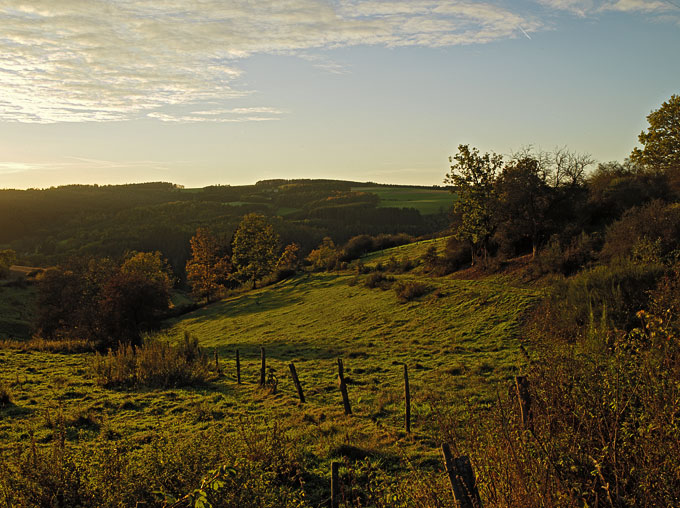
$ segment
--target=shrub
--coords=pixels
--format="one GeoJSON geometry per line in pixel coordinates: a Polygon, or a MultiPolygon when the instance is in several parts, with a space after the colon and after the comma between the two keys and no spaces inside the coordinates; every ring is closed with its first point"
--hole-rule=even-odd
{"type": "Polygon", "coordinates": [[[597,235],[590,235],[584,232],[572,239],[565,248],[557,235],[552,237],[547,247],[539,253],[533,266],[534,270],[538,272],[537,275],[541,275],[547,273],[559,273],[565,275],[571,275],[589,266],[596,260],[598,251],[601,246],[601,238],[597,235]]]}
{"type": "Polygon", "coordinates": [[[200,495],[200,487],[215,486],[215,491],[206,487],[206,506],[221,508],[240,506],[258,506],[263,508],[308,506],[303,500],[303,491],[299,473],[302,468],[301,459],[294,442],[277,425],[264,427],[248,422],[243,423],[237,434],[227,433],[221,428],[205,432],[154,435],[148,444],[141,446],[122,440],[111,443],[103,440],[90,447],[71,446],[67,440],[57,439],[46,446],[39,446],[34,442],[27,443],[14,450],[8,450],[0,464],[0,506],[17,506],[32,508],[57,506],[57,499],[63,499],[61,506],[95,506],[105,508],[133,506],[140,502],[150,506],[201,506],[196,502],[200,495]],[[217,471],[224,473],[220,484],[209,483],[217,471]]]}
{"type": "Polygon", "coordinates": [[[378,288],[385,290],[389,289],[394,282],[395,278],[391,276],[386,276],[379,272],[375,272],[368,275],[365,283],[366,287],[373,289],[378,288]]]}
{"type": "Polygon", "coordinates": [[[431,291],[431,287],[424,283],[417,281],[400,281],[394,287],[398,300],[403,303],[407,302],[424,295],[431,291]]]}
{"type": "Polygon", "coordinates": [[[109,350],[106,355],[96,354],[93,365],[93,371],[98,383],[107,387],[138,387],[142,386],[160,388],[179,386],[192,386],[207,382],[210,378],[210,369],[211,363],[208,357],[199,347],[197,339],[185,334],[183,342],[177,346],[161,341],[145,341],[142,346],[122,345],[115,351],[109,350]]]}
{"type": "Polygon", "coordinates": [[[607,329],[629,330],[635,322],[635,312],[648,306],[648,291],[653,288],[664,272],[663,267],[656,265],[640,265],[629,261],[621,260],[615,264],[595,267],[557,284],[548,300],[544,321],[550,331],[563,337],[578,338],[585,337],[598,326],[607,329]]]}
{"type": "Polygon", "coordinates": [[[344,245],[340,253],[340,259],[344,261],[350,261],[358,258],[368,253],[414,242],[414,238],[404,233],[399,234],[383,234],[373,237],[369,235],[359,235],[352,238],[344,245]]]}
{"type": "Polygon", "coordinates": [[[672,252],[680,247],[680,204],[676,203],[669,205],[659,200],[655,200],[644,206],[628,210],[619,221],[615,222],[607,231],[605,243],[602,250],[602,254],[605,259],[611,259],[631,256],[636,248],[640,250],[640,242],[656,243],[656,254],[661,260],[672,252]]]}

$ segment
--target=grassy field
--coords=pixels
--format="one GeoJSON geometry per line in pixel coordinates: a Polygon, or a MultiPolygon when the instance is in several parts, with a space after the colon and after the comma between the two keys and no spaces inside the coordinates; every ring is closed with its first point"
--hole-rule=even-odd
{"type": "Polygon", "coordinates": [[[379,206],[384,207],[395,207],[400,208],[404,207],[415,208],[423,215],[436,214],[442,212],[447,213],[452,206],[455,197],[447,190],[424,189],[405,187],[385,187],[364,186],[360,187],[353,187],[352,191],[370,192],[379,196],[380,200],[379,206]]]}
{"type": "MultiPolygon", "coordinates": [[[[478,280],[430,279],[414,272],[395,276],[400,281],[420,280],[429,286],[429,293],[408,303],[399,303],[393,290],[369,289],[365,284],[366,276],[348,272],[304,274],[272,286],[229,298],[170,321],[158,338],[176,341],[189,331],[211,355],[216,350],[223,374],[202,387],[164,389],[107,389],[97,384],[91,369],[93,354],[61,354],[0,348],[0,383],[10,387],[13,402],[0,409],[0,456],[32,437],[38,444],[52,442],[61,424],[71,445],[85,448],[119,442],[128,447],[146,447],[159,435],[189,435],[214,428],[225,433],[238,433],[244,418],[253,425],[265,426],[275,422],[304,447],[304,453],[322,469],[348,445],[359,447],[386,467],[404,467],[405,462],[428,469],[439,466],[438,444],[441,437],[438,426],[443,411],[449,415],[472,407],[483,408],[493,403],[497,389],[506,390],[512,376],[522,369],[518,332],[523,316],[539,296],[536,290],[513,287],[501,278],[478,280]],[[403,431],[403,363],[409,366],[412,400],[412,435],[403,431]],[[260,346],[265,348],[268,366],[273,368],[279,384],[275,393],[259,387],[260,346]],[[344,362],[353,416],[344,416],[337,381],[337,358],[344,362]],[[294,361],[308,402],[299,405],[287,365],[294,361]],[[240,351],[243,383],[238,385],[235,378],[235,350],[240,351]]],[[[429,245],[425,243],[391,249],[369,256],[368,262],[386,261],[392,255],[415,255],[429,245]]]]}

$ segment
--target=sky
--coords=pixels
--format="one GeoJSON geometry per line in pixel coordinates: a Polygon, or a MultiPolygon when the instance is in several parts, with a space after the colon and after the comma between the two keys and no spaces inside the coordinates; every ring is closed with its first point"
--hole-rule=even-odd
{"type": "Polygon", "coordinates": [[[598,161],[624,160],[633,148],[649,114],[674,94],[680,94],[680,0],[490,0],[486,2],[438,0],[0,0],[0,188],[39,188],[76,183],[100,185],[164,180],[193,188],[216,184],[244,185],[271,178],[329,178],[386,183],[427,185],[442,184],[449,158],[461,143],[507,155],[529,145],[546,150],[561,147],[591,155],[598,161]]]}

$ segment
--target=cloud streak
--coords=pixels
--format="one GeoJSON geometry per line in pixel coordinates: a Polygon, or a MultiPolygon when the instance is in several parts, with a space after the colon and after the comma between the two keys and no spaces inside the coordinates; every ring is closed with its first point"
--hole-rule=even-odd
{"type": "Polygon", "coordinates": [[[239,60],[254,54],[297,54],[332,72],[343,72],[341,67],[309,55],[309,51],[361,45],[374,45],[386,47],[417,46],[436,47],[487,42],[516,36],[519,24],[529,33],[543,28],[540,22],[493,4],[450,0],[373,1],[275,0],[192,0],[34,0],[27,2],[0,0],[0,17],[3,29],[0,35],[0,120],[42,123],[92,121],[119,121],[140,118],[154,118],[165,121],[189,121],[236,122],[280,119],[280,112],[260,111],[248,115],[232,111],[221,115],[173,111],[217,103],[222,105],[251,92],[239,85],[239,60]]]}
{"type": "MultiPolygon", "coordinates": [[[[237,112],[226,107],[232,100],[250,95],[252,90],[244,88],[240,60],[255,54],[295,54],[330,72],[343,73],[344,67],[314,54],[315,50],[367,45],[395,48],[408,46],[437,47],[484,43],[525,36],[548,28],[546,23],[532,14],[522,13],[517,5],[499,0],[484,2],[457,0],[235,0],[0,0],[0,121],[39,123],[97,121],[120,121],[143,118],[177,122],[224,122],[269,121],[282,118],[280,110],[237,112]],[[206,108],[222,112],[205,114],[206,108]]],[[[550,8],[575,13],[582,16],[609,11],[662,14],[672,7],[661,0],[535,0],[550,8]]]]}
{"type": "Polygon", "coordinates": [[[616,12],[659,15],[668,15],[678,11],[679,9],[675,2],[668,0],[538,0],[539,3],[553,9],[567,11],[582,17],[590,16],[600,14],[606,12],[616,12]]]}

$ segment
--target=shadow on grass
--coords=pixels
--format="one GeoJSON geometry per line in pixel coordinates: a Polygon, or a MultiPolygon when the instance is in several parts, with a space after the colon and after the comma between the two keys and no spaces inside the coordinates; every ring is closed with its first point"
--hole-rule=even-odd
{"type": "Polygon", "coordinates": [[[347,353],[342,349],[338,349],[331,347],[319,347],[318,342],[314,343],[306,340],[299,340],[294,342],[288,341],[281,340],[277,341],[269,341],[262,344],[255,344],[252,342],[235,342],[207,348],[209,350],[216,349],[221,359],[225,359],[232,362],[235,358],[235,351],[239,351],[241,362],[247,361],[248,362],[259,361],[261,352],[260,347],[264,345],[266,358],[286,362],[295,361],[318,360],[322,359],[326,360],[341,357],[347,353]]]}
{"type": "MultiPolygon", "coordinates": [[[[189,319],[196,323],[211,321],[218,317],[240,317],[277,310],[303,302],[303,296],[315,289],[333,286],[340,276],[333,274],[305,274],[268,287],[263,290],[257,290],[214,303],[182,316],[182,319],[189,319]]],[[[181,319],[174,319],[168,322],[169,327],[181,320],[181,319]]]]}
{"type": "Polygon", "coordinates": [[[12,403],[8,403],[0,407],[0,419],[9,418],[20,418],[34,413],[34,410],[26,407],[18,406],[12,403]]]}

